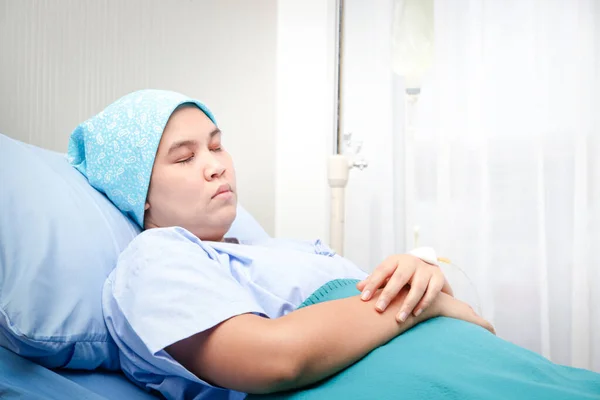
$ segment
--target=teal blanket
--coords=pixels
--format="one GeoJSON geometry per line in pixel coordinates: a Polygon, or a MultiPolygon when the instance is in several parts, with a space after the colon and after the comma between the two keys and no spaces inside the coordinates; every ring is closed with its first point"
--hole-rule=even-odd
{"type": "MultiPolygon", "coordinates": [[[[600,399],[600,375],[589,371],[558,365],[537,354],[501,339],[478,326],[458,320],[440,317],[422,323],[375,350],[358,362],[335,375],[317,384],[302,390],[265,396],[250,395],[247,399],[341,399],[348,400],[357,399],[424,399],[491,400],[522,399],[559,400],[600,399]]],[[[328,283],[314,293],[301,307],[358,294],[354,280],[337,280],[328,283]]]]}

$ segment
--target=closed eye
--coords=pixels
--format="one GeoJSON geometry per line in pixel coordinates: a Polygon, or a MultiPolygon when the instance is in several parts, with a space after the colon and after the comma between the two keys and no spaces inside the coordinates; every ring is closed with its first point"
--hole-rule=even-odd
{"type": "Polygon", "coordinates": [[[192,154],[191,156],[185,159],[178,161],[176,162],[179,164],[185,164],[191,162],[194,158],[195,154],[192,154]]]}

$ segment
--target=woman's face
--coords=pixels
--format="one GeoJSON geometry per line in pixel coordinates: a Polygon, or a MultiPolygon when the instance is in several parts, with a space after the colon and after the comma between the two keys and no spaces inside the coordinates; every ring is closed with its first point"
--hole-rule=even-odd
{"type": "Polygon", "coordinates": [[[221,132],[201,110],[194,106],[182,106],[171,115],[162,136],[153,167],[147,199],[144,225],[146,229],[160,227],[181,226],[203,240],[220,241],[229,229],[236,216],[237,199],[235,173],[231,157],[221,146],[221,132]]]}

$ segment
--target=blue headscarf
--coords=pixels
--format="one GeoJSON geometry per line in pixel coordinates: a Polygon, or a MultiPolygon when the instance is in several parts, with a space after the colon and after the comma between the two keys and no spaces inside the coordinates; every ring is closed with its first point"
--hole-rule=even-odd
{"type": "Polygon", "coordinates": [[[152,170],[156,154],[162,134],[171,115],[180,105],[189,103],[197,106],[216,124],[215,119],[207,107],[198,101],[175,92],[159,90],[142,90],[125,95],[98,114],[79,125],[72,133],[69,141],[67,157],[69,162],[86,177],[92,186],[104,194],[126,215],[132,219],[142,228],[144,224],[144,209],[152,170]]]}

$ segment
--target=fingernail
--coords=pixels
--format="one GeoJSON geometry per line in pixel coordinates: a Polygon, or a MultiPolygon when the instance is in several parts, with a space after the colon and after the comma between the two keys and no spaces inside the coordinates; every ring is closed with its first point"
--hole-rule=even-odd
{"type": "Polygon", "coordinates": [[[380,311],[384,311],[387,305],[385,301],[383,300],[379,300],[376,305],[376,308],[380,310],[380,311]]]}
{"type": "Polygon", "coordinates": [[[405,322],[406,318],[407,320],[408,314],[404,311],[401,313],[400,314],[399,318],[401,322],[405,322]]]}
{"type": "Polygon", "coordinates": [[[417,317],[421,314],[422,310],[423,309],[418,309],[415,313],[415,317],[417,317]]]}
{"type": "Polygon", "coordinates": [[[368,300],[370,298],[371,292],[368,290],[366,290],[362,293],[361,298],[363,300],[368,300]]]}

